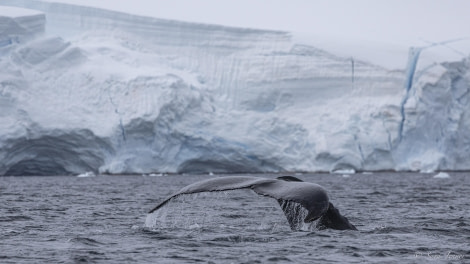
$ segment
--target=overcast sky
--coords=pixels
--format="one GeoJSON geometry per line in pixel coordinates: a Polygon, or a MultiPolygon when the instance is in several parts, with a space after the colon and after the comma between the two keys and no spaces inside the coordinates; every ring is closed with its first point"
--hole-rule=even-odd
{"type": "Polygon", "coordinates": [[[306,32],[320,35],[339,36],[343,37],[401,43],[418,39],[433,41],[470,36],[470,0],[326,0],[322,1],[314,0],[131,0],[50,0],[54,2],[77,3],[154,17],[167,18],[195,22],[211,23],[234,26],[285,30],[297,32],[306,32]]]}

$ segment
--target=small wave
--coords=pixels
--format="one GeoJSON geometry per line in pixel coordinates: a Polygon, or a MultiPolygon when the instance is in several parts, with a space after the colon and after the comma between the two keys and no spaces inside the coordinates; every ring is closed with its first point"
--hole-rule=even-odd
{"type": "Polygon", "coordinates": [[[236,235],[230,235],[226,236],[220,236],[212,239],[209,241],[218,242],[233,242],[237,243],[248,242],[269,242],[277,240],[279,240],[274,237],[256,237],[252,236],[236,235]]]}
{"type": "Polygon", "coordinates": [[[0,217],[0,222],[6,222],[21,221],[25,221],[34,220],[31,217],[19,215],[16,215],[12,216],[4,216],[0,217]]]}
{"type": "Polygon", "coordinates": [[[373,195],[386,196],[387,194],[383,192],[375,191],[372,192],[367,195],[373,195]]]}
{"type": "Polygon", "coordinates": [[[178,238],[178,236],[172,235],[169,232],[169,230],[165,230],[163,231],[158,229],[152,228],[143,227],[141,228],[135,229],[142,233],[148,235],[153,239],[162,240],[173,240],[178,238]]]}
{"type": "Polygon", "coordinates": [[[368,256],[377,257],[383,258],[384,257],[389,257],[393,256],[393,252],[391,252],[387,250],[380,249],[378,250],[371,250],[372,252],[368,254],[368,256]]]}
{"type": "Polygon", "coordinates": [[[404,234],[415,233],[417,232],[417,228],[413,227],[401,227],[383,226],[379,226],[381,227],[377,227],[372,230],[368,231],[365,231],[365,233],[382,234],[391,234],[389,233],[404,234]]]}
{"type": "Polygon", "coordinates": [[[225,218],[236,219],[241,218],[245,218],[246,216],[247,215],[237,214],[222,214],[221,216],[225,218]]]}
{"type": "Polygon", "coordinates": [[[283,263],[288,262],[293,262],[292,260],[286,257],[282,256],[278,257],[270,257],[266,260],[270,262],[279,262],[283,263]]]}
{"type": "Polygon", "coordinates": [[[96,240],[91,238],[81,237],[76,237],[68,240],[68,242],[81,244],[89,246],[96,246],[104,244],[96,240]]]}
{"type": "MultiPolygon", "coordinates": [[[[108,260],[109,259],[105,256],[106,254],[102,252],[98,252],[93,250],[89,250],[87,251],[82,251],[72,257],[74,263],[95,263],[98,261],[108,260]]],[[[133,261],[128,261],[131,262],[133,261]]]]}
{"type": "Polygon", "coordinates": [[[321,232],[312,231],[305,234],[306,237],[312,236],[315,237],[322,237],[329,238],[332,236],[327,233],[323,232],[321,232]]]}
{"type": "Polygon", "coordinates": [[[433,235],[443,235],[453,237],[451,236],[456,236],[461,233],[466,231],[465,229],[461,228],[458,229],[436,228],[425,227],[421,229],[424,230],[422,231],[428,232],[433,235]]]}

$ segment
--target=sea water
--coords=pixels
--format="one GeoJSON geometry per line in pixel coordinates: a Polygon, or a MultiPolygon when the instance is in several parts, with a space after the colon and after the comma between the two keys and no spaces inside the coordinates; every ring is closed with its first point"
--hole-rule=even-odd
{"type": "MultiPolygon", "coordinates": [[[[352,174],[348,178],[332,174],[308,174],[296,176],[306,181],[318,183],[327,189],[331,202],[360,230],[317,230],[310,228],[303,231],[291,231],[277,200],[257,195],[249,190],[244,190],[181,196],[150,215],[146,213],[157,204],[182,187],[197,181],[221,175],[172,175],[159,177],[121,176],[74,177],[68,176],[44,177],[0,177],[0,263],[247,263],[397,263],[427,263],[431,262],[460,263],[470,262],[469,173],[451,173],[445,178],[433,178],[434,174],[402,173],[374,173],[370,174],[352,174]]],[[[272,178],[280,175],[252,175],[272,178]]]]}

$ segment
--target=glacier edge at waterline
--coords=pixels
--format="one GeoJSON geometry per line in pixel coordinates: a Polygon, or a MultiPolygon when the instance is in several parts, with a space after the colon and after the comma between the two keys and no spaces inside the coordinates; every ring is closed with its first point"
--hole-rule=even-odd
{"type": "Polygon", "coordinates": [[[411,86],[406,89],[410,66],[404,61],[402,70],[392,70],[366,62],[360,58],[340,57],[313,46],[294,42],[292,34],[287,32],[236,28],[183,22],[144,17],[87,7],[36,1],[6,1],[2,4],[36,9],[45,15],[18,14],[17,18],[0,12],[0,17],[9,19],[28,18],[31,38],[18,38],[13,34],[1,33],[0,62],[0,158],[0,175],[41,175],[78,174],[88,171],[115,174],[161,172],[184,173],[208,173],[361,170],[402,170],[425,171],[470,169],[470,134],[469,96],[470,86],[470,64],[468,54],[458,61],[428,65],[419,63],[430,54],[422,51],[414,65],[411,86]]]}

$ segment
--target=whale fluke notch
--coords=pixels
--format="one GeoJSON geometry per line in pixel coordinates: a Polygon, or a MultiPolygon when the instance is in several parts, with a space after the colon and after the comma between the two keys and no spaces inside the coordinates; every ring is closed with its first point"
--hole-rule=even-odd
{"type": "Polygon", "coordinates": [[[338,210],[330,203],[325,189],[317,184],[306,182],[292,176],[283,176],[273,179],[245,176],[229,176],[225,177],[214,178],[194,183],[183,188],[179,191],[168,197],[148,212],[153,213],[174,198],[184,194],[191,194],[205,192],[225,191],[241,189],[250,189],[260,195],[270,197],[276,199],[281,207],[287,219],[292,230],[299,230],[303,223],[309,223],[319,219],[317,226],[321,228],[329,228],[342,230],[347,229],[357,230],[346,218],[340,215],[338,210]]]}

